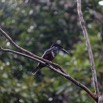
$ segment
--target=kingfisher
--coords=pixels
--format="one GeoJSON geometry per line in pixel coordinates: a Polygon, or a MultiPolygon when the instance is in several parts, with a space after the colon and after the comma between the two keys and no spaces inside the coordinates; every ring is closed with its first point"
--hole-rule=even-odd
{"type": "MultiPolygon", "coordinates": [[[[62,46],[56,43],[55,43],[53,44],[52,44],[50,48],[46,50],[42,56],[42,58],[46,59],[50,61],[52,61],[56,56],[59,52],[59,51],[63,51],[65,53],[70,55],[71,53],[65,50],[65,48],[64,50],[62,46]]],[[[38,63],[38,64],[32,71],[33,76],[34,75],[42,68],[46,66],[47,65],[41,64],[43,63],[38,63]]]]}

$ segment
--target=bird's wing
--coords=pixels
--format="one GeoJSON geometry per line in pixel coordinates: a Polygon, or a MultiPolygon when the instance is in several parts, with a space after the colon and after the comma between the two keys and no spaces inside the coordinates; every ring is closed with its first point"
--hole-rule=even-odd
{"type": "Polygon", "coordinates": [[[45,58],[46,55],[50,54],[52,50],[54,47],[51,48],[46,50],[42,56],[42,58],[45,58]]]}
{"type": "Polygon", "coordinates": [[[45,51],[43,55],[42,54],[42,58],[52,61],[54,59],[53,48],[53,47],[45,51]]]}

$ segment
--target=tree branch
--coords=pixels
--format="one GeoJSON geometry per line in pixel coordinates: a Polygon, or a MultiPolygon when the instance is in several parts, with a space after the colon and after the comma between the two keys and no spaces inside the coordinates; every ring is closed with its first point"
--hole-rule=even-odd
{"type": "Polygon", "coordinates": [[[15,54],[20,55],[33,60],[41,63],[45,65],[47,64],[41,60],[38,59],[26,54],[19,52],[9,49],[5,49],[1,47],[0,46],[0,50],[1,50],[5,52],[10,52],[15,54]]]}
{"type": "Polygon", "coordinates": [[[88,92],[86,93],[90,95],[88,96],[91,96],[97,103],[98,99],[97,95],[96,95],[90,91],[87,87],[78,81],[73,78],[68,74],[62,73],[64,72],[59,71],[56,69],[52,67],[53,68],[49,68],[51,69],[64,77],[69,80],[76,85],[86,92],[88,92]]]}
{"type": "Polygon", "coordinates": [[[29,55],[37,59],[45,62],[46,63],[48,63],[52,65],[52,66],[56,66],[55,67],[60,69],[61,67],[57,64],[50,61],[42,58],[34,54],[23,48],[16,44],[8,34],[1,28],[0,27],[0,31],[6,38],[11,44],[12,45],[19,50],[19,51],[29,55]]]}
{"type": "Polygon", "coordinates": [[[92,51],[90,42],[88,36],[87,30],[86,29],[85,22],[83,18],[83,15],[81,9],[81,0],[77,0],[77,10],[80,22],[82,30],[83,30],[84,37],[86,41],[86,46],[88,51],[90,62],[92,74],[93,82],[94,87],[96,94],[100,95],[98,94],[100,94],[98,84],[96,72],[95,66],[94,59],[92,51]]]}
{"type": "Polygon", "coordinates": [[[17,48],[20,52],[14,51],[9,49],[5,49],[1,48],[2,51],[9,52],[23,56],[38,62],[45,64],[47,67],[56,72],[64,77],[69,80],[76,85],[86,92],[88,93],[86,94],[89,94],[96,102],[97,100],[97,96],[90,91],[86,86],[81,83],[77,81],[68,74],[65,73],[63,68],[61,67],[57,64],[42,58],[37,56],[37,55],[34,54],[26,50],[19,46],[11,39],[9,35],[0,28],[1,33],[6,37],[13,46],[17,48]]]}
{"type": "MultiPolygon", "coordinates": [[[[26,54],[19,52],[9,49],[5,49],[1,47],[0,48],[1,50],[5,52],[10,52],[15,54],[20,55],[33,60],[41,63],[45,65],[48,65],[46,64],[52,65],[50,64],[48,63],[50,62],[46,62],[42,61],[46,59],[42,58],[41,59],[41,60],[27,54],[26,54]]],[[[52,66],[57,69],[58,69],[62,72],[66,74],[65,72],[58,64],[52,63],[53,65],[52,66]]]]}
{"type": "MultiPolygon", "coordinates": [[[[5,52],[9,52],[23,56],[33,60],[39,62],[47,66],[47,67],[61,75],[72,82],[73,83],[79,87],[83,90],[87,92],[87,94],[89,94],[96,102],[97,100],[97,96],[90,91],[87,87],[73,78],[68,74],[67,75],[64,71],[60,71],[62,70],[60,69],[65,70],[59,66],[60,68],[57,67],[56,69],[56,67],[57,65],[54,66],[53,64],[53,66],[48,63],[47,65],[47,63],[45,64],[45,62],[44,62],[29,55],[18,52],[13,50],[7,49],[5,49],[1,47],[0,49],[5,52]]],[[[42,59],[43,59],[43,58],[42,57],[42,59]]]]}

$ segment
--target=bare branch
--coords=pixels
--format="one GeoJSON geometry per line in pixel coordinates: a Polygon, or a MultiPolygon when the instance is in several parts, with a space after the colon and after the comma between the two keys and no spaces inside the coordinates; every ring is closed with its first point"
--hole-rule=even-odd
{"type": "Polygon", "coordinates": [[[56,67],[57,65],[54,66],[53,64],[53,66],[49,64],[44,64],[46,63],[33,57],[29,55],[18,52],[13,50],[7,49],[5,49],[1,47],[0,49],[3,51],[8,52],[9,52],[23,56],[38,62],[42,63],[52,70],[56,72],[64,77],[69,80],[76,85],[85,91],[96,101],[97,101],[97,99],[96,95],[95,95],[84,85],[79,82],[73,78],[68,74],[67,74],[63,71],[61,70],[65,70],[59,66],[60,68],[57,67],[56,69],[56,67]]]}
{"type": "Polygon", "coordinates": [[[46,63],[38,59],[26,54],[22,53],[9,49],[5,49],[1,47],[0,46],[0,50],[1,50],[5,52],[9,52],[19,55],[26,57],[33,60],[41,63],[45,65],[46,65],[46,63]]]}
{"type": "MultiPolygon", "coordinates": [[[[10,52],[15,54],[23,56],[33,60],[41,63],[45,65],[49,64],[47,61],[46,64],[43,60],[45,60],[43,57],[42,60],[38,59],[34,57],[27,54],[26,54],[19,52],[9,49],[5,49],[1,47],[0,48],[1,50],[6,52],[10,52]]],[[[65,73],[65,71],[57,64],[52,63],[53,65],[52,66],[57,69],[58,69],[62,72],[65,73]]]]}
{"type": "Polygon", "coordinates": [[[89,94],[96,102],[97,100],[97,96],[90,91],[86,86],[77,81],[68,74],[65,73],[63,68],[62,68],[57,64],[42,58],[37,56],[37,55],[34,54],[26,50],[19,46],[13,41],[9,35],[0,28],[1,33],[6,37],[13,46],[17,48],[20,52],[15,51],[8,49],[4,49],[2,48],[0,49],[6,52],[9,52],[24,56],[25,57],[26,57],[33,60],[44,64],[49,68],[54,71],[58,73],[64,77],[69,80],[73,83],[79,87],[83,90],[87,92],[87,94],[89,94]],[[21,53],[22,52],[24,53],[21,53]]]}
{"type": "Polygon", "coordinates": [[[86,92],[88,92],[86,93],[90,95],[88,96],[91,96],[97,103],[98,99],[97,95],[93,94],[87,87],[78,81],[73,78],[68,74],[66,74],[50,66],[49,68],[56,72],[64,77],[69,80],[76,85],[86,92]]]}
{"type": "Polygon", "coordinates": [[[83,18],[83,15],[81,9],[81,0],[77,0],[77,10],[80,22],[82,30],[83,30],[84,37],[86,41],[86,46],[88,51],[90,62],[92,74],[93,82],[94,87],[96,94],[100,94],[98,86],[97,78],[95,66],[94,59],[92,51],[90,42],[88,36],[87,30],[86,29],[85,22],[83,18]]]}
{"type": "Polygon", "coordinates": [[[23,48],[16,44],[8,34],[1,28],[0,27],[0,31],[6,38],[6,40],[7,38],[9,42],[20,51],[24,53],[28,54],[34,57],[35,57],[39,58],[37,56],[23,48]]]}
{"type": "Polygon", "coordinates": [[[50,61],[42,58],[34,54],[23,48],[16,44],[8,34],[1,28],[0,27],[0,31],[6,38],[6,40],[7,38],[9,42],[21,52],[25,53],[35,58],[45,62],[52,65],[53,67],[54,65],[57,69],[57,66],[60,70],[61,67],[57,64],[50,61]]]}

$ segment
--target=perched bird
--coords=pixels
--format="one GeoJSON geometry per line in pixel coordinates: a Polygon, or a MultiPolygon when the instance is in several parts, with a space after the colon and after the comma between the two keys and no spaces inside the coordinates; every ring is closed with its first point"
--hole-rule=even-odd
{"type": "MultiPolygon", "coordinates": [[[[52,61],[56,56],[59,52],[60,51],[62,51],[70,55],[70,52],[68,52],[64,49],[63,48],[63,47],[58,44],[54,43],[56,44],[52,44],[50,48],[46,50],[42,56],[42,58],[46,59],[50,61],[52,61]]],[[[45,67],[45,65],[41,63],[37,63],[39,64],[36,66],[37,67],[32,70],[32,74],[35,75],[41,68],[45,67]]]]}

